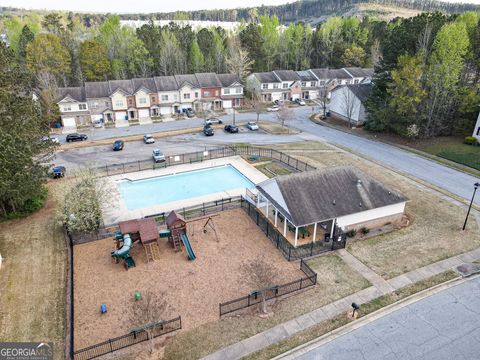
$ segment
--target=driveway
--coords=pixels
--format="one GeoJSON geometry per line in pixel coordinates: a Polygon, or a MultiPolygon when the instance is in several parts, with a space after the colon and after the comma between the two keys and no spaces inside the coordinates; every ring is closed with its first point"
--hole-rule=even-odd
{"type": "Polygon", "coordinates": [[[325,359],[346,360],[383,360],[430,359],[434,360],[451,359],[462,360],[479,359],[480,349],[480,276],[414,303],[400,309],[350,332],[318,346],[313,345],[307,353],[287,357],[305,360],[321,360],[325,359]]]}

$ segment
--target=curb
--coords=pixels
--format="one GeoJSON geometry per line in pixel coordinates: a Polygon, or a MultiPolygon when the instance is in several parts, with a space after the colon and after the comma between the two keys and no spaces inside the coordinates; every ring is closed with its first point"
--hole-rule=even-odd
{"type": "Polygon", "coordinates": [[[275,357],[271,360],[292,360],[305,353],[322,345],[326,344],[367,324],[416,302],[450,288],[464,283],[480,276],[480,275],[477,275],[466,278],[458,277],[447,281],[416,293],[389,305],[375,311],[330,332],[275,357]]]}

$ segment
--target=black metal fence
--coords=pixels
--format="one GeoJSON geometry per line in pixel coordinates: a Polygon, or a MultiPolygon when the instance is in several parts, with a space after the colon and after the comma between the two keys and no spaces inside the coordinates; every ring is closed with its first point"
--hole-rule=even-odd
{"type": "Polygon", "coordinates": [[[100,166],[96,168],[100,175],[107,176],[160,168],[164,168],[175,165],[185,164],[238,155],[247,156],[254,160],[265,158],[276,160],[298,171],[302,171],[315,170],[315,168],[307,163],[292,157],[280,151],[268,148],[252,146],[226,146],[224,147],[210,149],[203,151],[166,156],[165,162],[160,163],[156,163],[152,160],[145,160],[100,166]]]}
{"type": "MultiPolygon", "coordinates": [[[[267,237],[285,257],[289,261],[291,261],[313,256],[329,251],[334,250],[333,245],[333,240],[326,244],[324,241],[312,242],[306,245],[295,247],[285,238],[271,222],[267,220],[263,213],[260,212],[255,206],[245,199],[242,199],[241,206],[262,231],[265,233],[267,237]]],[[[345,247],[344,243],[342,243],[340,247],[345,247]]]]}
{"type": "Polygon", "coordinates": [[[219,312],[221,316],[252,306],[259,304],[265,299],[266,301],[286,295],[315,285],[317,281],[317,275],[302,259],[300,263],[300,268],[306,276],[292,282],[270,288],[266,290],[252,292],[252,293],[240,298],[219,304],[219,312]]]}
{"type": "MultiPolygon", "coordinates": [[[[73,352],[73,360],[86,360],[91,359],[116,351],[142,342],[150,339],[148,331],[142,330],[140,331],[134,331],[128,334],[114,338],[92,346],[73,352]]],[[[175,331],[182,329],[181,316],[161,323],[152,330],[153,338],[175,331]]]]}

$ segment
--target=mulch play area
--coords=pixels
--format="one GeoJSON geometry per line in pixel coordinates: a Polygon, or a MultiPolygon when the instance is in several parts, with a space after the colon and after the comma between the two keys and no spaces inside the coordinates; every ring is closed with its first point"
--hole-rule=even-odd
{"type": "Polygon", "coordinates": [[[299,269],[298,263],[288,263],[241,208],[220,213],[212,218],[217,236],[209,225],[205,234],[202,230],[207,218],[188,222],[187,227],[188,237],[197,259],[193,261],[188,261],[185,248],[180,252],[175,252],[165,238],[160,239],[160,260],[147,262],[145,252],[141,244],[135,243],[130,255],[135,259],[136,266],[126,271],[122,263],[116,264],[110,255],[115,246],[114,239],[106,239],[76,246],[74,250],[75,336],[75,349],[80,349],[128,333],[133,327],[130,321],[136,291],[143,292],[164,293],[171,308],[166,319],[182,316],[182,327],[187,330],[219,318],[219,303],[243,296],[254,290],[245,284],[242,264],[263,254],[268,255],[264,258],[278,268],[277,284],[283,284],[300,278],[303,274],[299,269]],[[100,314],[100,304],[107,305],[107,313],[100,314]]]}

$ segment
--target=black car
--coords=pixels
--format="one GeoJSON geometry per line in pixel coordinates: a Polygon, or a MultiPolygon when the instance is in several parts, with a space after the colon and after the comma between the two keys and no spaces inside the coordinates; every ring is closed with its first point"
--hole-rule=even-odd
{"type": "Polygon", "coordinates": [[[186,109],[185,113],[188,118],[191,118],[195,116],[195,115],[194,111],[190,108],[189,108],[187,109],[186,109]]]}
{"type": "Polygon", "coordinates": [[[54,166],[52,170],[52,177],[55,178],[60,178],[65,176],[66,168],[63,166],[54,166]]]}
{"type": "Polygon", "coordinates": [[[205,126],[203,130],[204,135],[207,136],[212,136],[214,135],[214,131],[212,127],[208,126],[205,126]]]}
{"type": "Polygon", "coordinates": [[[116,140],[113,144],[113,149],[114,151],[118,151],[123,150],[124,146],[124,142],[121,140],[116,140]]]}
{"type": "Polygon", "coordinates": [[[224,129],[226,132],[233,133],[238,133],[239,130],[237,126],[236,125],[228,124],[230,125],[226,125],[224,129]]]}
{"type": "Polygon", "coordinates": [[[83,141],[88,139],[88,137],[86,134],[72,133],[73,134],[68,134],[66,138],[66,142],[83,141]]]}

